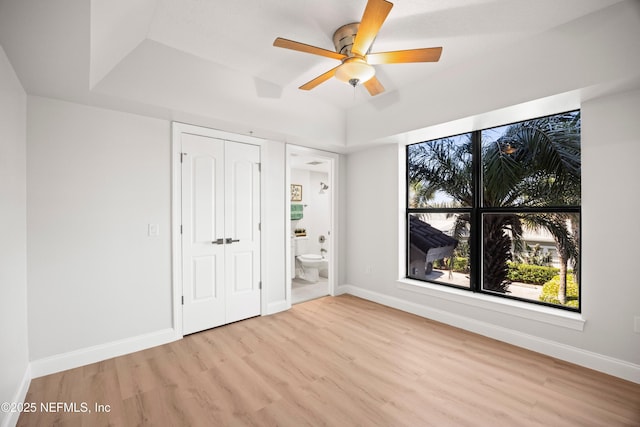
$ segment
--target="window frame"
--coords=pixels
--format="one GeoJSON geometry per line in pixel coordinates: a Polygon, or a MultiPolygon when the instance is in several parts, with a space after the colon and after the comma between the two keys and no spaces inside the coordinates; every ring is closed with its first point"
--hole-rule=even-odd
{"type": "Polygon", "coordinates": [[[406,145],[404,150],[405,160],[405,195],[404,199],[405,209],[405,236],[404,279],[453,288],[473,293],[493,296],[576,313],[582,313],[582,279],[578,284],[578,307],[573,307],[524,298],[504,293],[483,289],[482,277],[483,255],[482,243],[483,217],[486,214],[512,213],[517,214],[558,213],[569,213],[578,215],[580,232],[578,249],[579,257],[577,265],[578,274],[580,274],[582,251],[582,201],[579,206],[569,205],[565,206],[531,207],[516,206],[504,207],[500,206],[494,207],[484,206],[483,200],[484,192],[482,177],[482,132],[496,128],[539,119],[577,112],[581,112],[580,108],[567,111],[513,122],[507,124],[494,126],[418,142],[406,145]],[[409,152],[410,146],[448,138],[451,138],[471,133],[472,155],[471,163],[472,179],[471,191],[473,203],[471,207],[423,208],[411,208],[409,201],[410,168],[409,161],[409,152]],[[410,233],[410,215],[422,213],[430,213],[434,214],[443,213],[469,213],[470,218],[469,227],[469,287],[433,280],[417,278],[410,275],[410,264],[409,253],[411,244],[410,233]]]}

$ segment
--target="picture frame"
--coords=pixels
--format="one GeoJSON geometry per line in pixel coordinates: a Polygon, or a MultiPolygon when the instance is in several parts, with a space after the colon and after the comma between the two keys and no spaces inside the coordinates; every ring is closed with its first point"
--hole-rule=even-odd
{"type": "Polygon", "coordinates": [[[291,184],[291,201],[302,201],[302,185],[296,184],[291,184]]]}

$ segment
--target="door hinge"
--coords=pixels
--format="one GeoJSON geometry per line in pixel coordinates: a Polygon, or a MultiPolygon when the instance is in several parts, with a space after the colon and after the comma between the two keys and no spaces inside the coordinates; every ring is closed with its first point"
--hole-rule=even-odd
{"type": "Polygon", "coordinates": [[[261,223],[258,223],[258,231],[261,231],[261,223]]]}
{"type": "Polygon", "coordinates": [[[183,227],[184,226],[180,225],[180,234],[183,234],[183,227]]]}
{"type": "Polygon", "coordinates": [[[262,283],[260,280],[258,288],[261,290],[262,288],[262,283]]]}
{"type": "Polygon", "coordinates": [[[182,153],[181,151],[180,156],[180,161],[182,164],[183,160],[183,157],[187,155],[187,153],[182,153]]]}
{"type": "Polygon", "coordinates": [[[182,295],[181,300],[182,305],[184,305],[184,295],[183,297],[182,295]]]}
{"type": "Polygon", "coordinates": [[[261,163],[257,163],[259,173],[260,171],[261,173],[261,163]]]}

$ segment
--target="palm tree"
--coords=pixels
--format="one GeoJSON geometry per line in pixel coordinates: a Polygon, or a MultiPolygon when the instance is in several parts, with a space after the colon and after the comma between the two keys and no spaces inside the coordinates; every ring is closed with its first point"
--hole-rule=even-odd
{"type": "Polygon", "coordinates": [[[470,134],[461,137],[441,139],[432,144],[420,144],[409,146],[409,179],[411,187],[415,190],[412,207],[434,207],[430,202],[438,191],[447,194],[451,199],[453,205],[460,206],[471,206],[473,200],[471,176],[472,169],[472,146],[470,134]]]}
{"type": "MultiPolygon", "coordinates": [[[[520,126],[509,128],[505,135],[509,142],[523,148],[524,156],[530,156],[526,163],[530,163],[531,170],[539,172],[532,175],[535,180],[521,189],[526,195],[522,200],[534,207],[561,206],[580,206],[580,170],[581,166],[580,153],[580,135],[581,119],[579,111],[523,122],[520,126]]],[[[574,213],[555,213],[527,215],[526,221],[535,228],[544,228],[553,236],[558,254],[560,267],[560,283],[558,293],[558,299],[562,304],[566,303],[566,287],[569,261],[574,263],[574,269],[578,270],[579,254],[579,217],[574,213]]]]}
{"type": "Polygon", "coordinates": [[[521,241],[522,231],[520,220],[516,214],[492,214],[486,215],[483,219],[483,289],[504,293],[508,292],[509,282],[507,281],[508,271],[508,261],[512,261],[512,247],[514,240],[519,243],[521,241]]]}
{"type": "MultiPolygon", "coordinates": [[[[517,123],[504,127],[501,136],[493,141],[483,136],[482,154],[482,190],[483,206],[497,208],[510,207],[519,208],[526,207],[537,208],[555,206],[578,205],[580,197],[580,117],[579,111],[517,123]]],[[[408,172],[410,183],[420,182],[421,186],[433,194],[437,191],[444,192],[460,206],[472,206],[472,146],[471,133],[464,137],[448,138],[409,146],[408,172]]],[[[499,292],[506,292],[508,288],[507,275],[507,262],[512,258],[512,246],[518,247],[521,243],[522,231],[522,214],[499,212],[483,215],[483,288],[499,292]]],[[[567,239],[572,235],[560,226],[562,219],[540,221],[539,227],[553,227],[549,230],[554,237],[559,254],[567,260],[577,260],[575,241],[570,244],[567,239]]]]}
{"type": "Polygon", "coordinates": [[[567,287],[568,265],[569,261],[579,259],[579,243],[577,239],[577,231],[574,224],[577,222],[577,215],[570,213],[557,213],[553,213],[530,215],[523,215],[522,220],[531,229],[536,230],[543,228],[550,232],[554,239],[559,261],[559,276],[560,280],[558,290],[558,299],[561,304],[565,304],[567,296],[567,287]]]}

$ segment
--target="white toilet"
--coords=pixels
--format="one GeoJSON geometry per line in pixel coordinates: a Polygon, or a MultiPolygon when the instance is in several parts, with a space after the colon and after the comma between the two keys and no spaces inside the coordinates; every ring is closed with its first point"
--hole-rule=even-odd
{"type": "Polygon", "coordinates": [[[319,281],[320,271],[326,271],[328,268],[328,263],[327,259],[320,255],[308,253],[308,238],[304,237],[294,238],[295,268],[295,277],[314,283],[319,281]]]}

